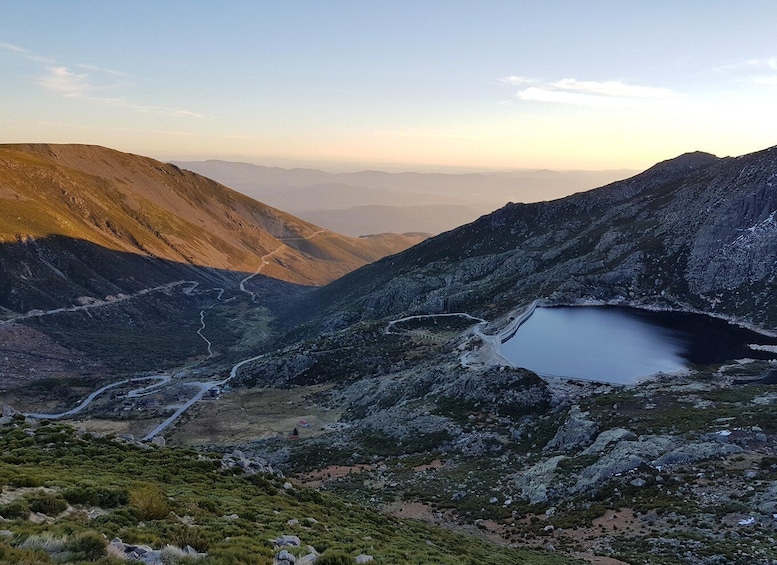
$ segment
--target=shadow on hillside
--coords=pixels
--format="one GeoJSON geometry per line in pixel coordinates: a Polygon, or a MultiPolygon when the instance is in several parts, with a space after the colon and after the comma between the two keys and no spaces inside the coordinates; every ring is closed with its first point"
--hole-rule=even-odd
{"type": "Polygon", "coordinates": [[[228,359],[269,345],[275,333],[270,327],[282,305],[309,291],[307,287],[259,275],[253,276],[245,282],[246,293],[239,286],[251,273],[203,267],[105,248],[87,241],[60,236],[51,237],[0,244],[0,332],[14,332],[14,324],[2,324],[9,319],[47,335],[47,339],[27,338],[25,348],[13,354],[31,375],[40,374],[46,368],[35,354],[46,355],[52,341],[70,352],[58,351],[66,357],[76,359],[81,353],[104,364],[110,370],[131,371],[163,369],[194,361],[228,359]],[[207,340],[198,332],[207,320],[207,340]],[[213,353],[209,355],[208,341],[213,353]]]}
{"type": "MultiPolygon", "coordinates": [[[[122,295],[133,295],[148,289],[180,281],[199,282],[198,290],[213,288],[238,289],[240,284],[250,273],[205,267],[110,249],[82,240],[56,235],[48,237],[0,244],[0,308],[8,311],[0,319],[37,310],[48,310],[87,303],[91,300],[110,300],[122,295]]],[[[269,307],[272,302],[305,291],[307,287],[271,278],[260,274],[252,277],[245,286],[262,297],[269,307]]]]}

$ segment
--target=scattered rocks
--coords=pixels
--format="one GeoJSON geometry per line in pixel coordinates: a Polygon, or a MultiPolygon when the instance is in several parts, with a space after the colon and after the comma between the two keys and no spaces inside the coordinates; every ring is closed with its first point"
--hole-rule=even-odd
{"type": "Polygon", "coordinates": [[[355,562],[358,564],[374,562],[374,557],[371,555],[365,554],[361,554],[357,556],[356,555],[355,562]]]}
{"type": "Polygon", "coordinates": [[[138,545],[126,544],[119,538],[115,538],[107,545],[106,550],[108,556],[124,560],[141,562],[150,565],[161,565],[186,558],[197,560],[205,557],[208,554],[200,552],[188,545],[182,549],[172,545],[168,545],[160,550],[155,550],[149,546],[145,545],[138,545]]]}
{"type": "Polygon", "coordinates": [[[237,468],[241,469],[244,475],[253,475],[259,473],[273,474],[279,476],[283,475],[279,472],[275,471],[269,463],[265,459],[257,457],[248,457],[245,453],[240,450],[235,450],[230,454],[226,454],[222,457],[221,464],[222,469],[233,469],[237,468]]]}
{"type": "Polygon", "coordinates": [[[671,438],[666,436],[642,436],[636,441],[619,441],[610,452],[604,455],[597,461],[582,471],[578,480],[572,489],[572,492],[582,492],[597,488],[615,476],[635,469],[650,460],[654,459],[676,447],[675,441],[671,438]]]}

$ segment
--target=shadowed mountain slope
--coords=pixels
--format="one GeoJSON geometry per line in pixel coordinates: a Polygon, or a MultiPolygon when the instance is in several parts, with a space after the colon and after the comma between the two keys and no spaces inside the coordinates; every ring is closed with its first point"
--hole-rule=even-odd
{"type": "Polygon", "coordinates": [[[474,222],[428,240],[403,253],[362,268],[304,298],[295,320],[322,323],[329,329],[360,320],[404,313],[463,311],[494,317],[537,298],[572,304],[597,301],[713,312],[767,328],[777,327],[777,147],[740,157],[720,159],[706,153],[691,153],[660,163],[633,178],[554,201],[530,204],[511,204],[474,222]]]}
{"type": "MultiPolygon", "coordinates": [[[[105,249],[133,254],[139,258],[163,260],[170,275],[176,277],[204,268],[248,274],[262,268],[262,275],[301,285],[321,285],[382,256],[407,248],[424,237],[384,236],[380,238],[349,238],[323,229],[247,197],[205,177],[147,158],[94,145],[0,145],[0,259],[4,268],[5,300],[23,280],[28,284],[40,267],[57,275],[58,283],[77,285],[96,278],[113,279],[149,278],[158,283],[159,275],[145,276],[144,271],[155,268],[153,261],[126,262],[124,255],[97,252],[91,245],[86,256],[82,241],[105,249]],[[111,261],[92,261],[98,254],[112,257],[111,261]],[[67,256],[72,269],[59,268],[67,256]],[[181,264],[182,269],[170,268],[169,262],[181,264]],[[89,267],[82,278],[78,279],[83,267],[89,267]]],[[[14,307],[6,301],[1,306],[14,307]]]]}

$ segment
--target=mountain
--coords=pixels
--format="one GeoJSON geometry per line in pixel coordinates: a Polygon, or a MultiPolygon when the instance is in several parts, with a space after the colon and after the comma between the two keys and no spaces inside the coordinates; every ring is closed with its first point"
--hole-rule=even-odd
{"type": "Polygon", "coordinates": [[[552,199],[578,191],[590,189],[632,175],[635,171],[620,170],[584,171],[520,170],[516,171],[459,174],[364,171],[353,173],[330,173],[313,169],[286,169],[214,160],[194,162],[175,162],[180,166],[217,180],[252,197],[332,229],[355,235],[385,231],[397,232],[414,231],[438,233],[470,221],[511,201],[532,202],[552,199]],[[371,226],[369,218],[377,215],[379,205],[381,216],[377,226],[371,226]]]}
{"type": "Polygon", "coordinates": [[[380,257],[405,248],[423,238],[416,236],[353,239],[328,231],[252,199],[205,177],[150,159],[93,145],[0,145],[0,243],[0,262],[3,274],[0,284],[0,307],[15,312],[60,306],[81,296],[102,297],[183,279],[200,280],[202,276],[239,280],[261,268],[262,276],[299,285],[321,285],[380,257]]]}
{"type": "Polygon", "coordinates": [[[754,154],[720,159],[707,153],[691,153],[660,163],[633,178],[550,202],[508,205],[471,223],[430,239],[405,252],[364,267],[303,298],[302,311],[294,320],[323,322],[329,328],[361,320],[399,314],[465,311],[492,318],[537,299],[574,304],[595,301],[710,312],[763,328],[777,329],[777,146],[754,154]]]}
{"type": "Polygon", "coordinates": [[[386,232],[412,233],[425,232],[437,234],[471,222],[481,215],[491,211],[490,207],[482,210],[468,206],[439,204],[439,205],[407,206],[369,205],[340,209],[304,211],[299,214],[316,224],[350,236],[386,232]]]}

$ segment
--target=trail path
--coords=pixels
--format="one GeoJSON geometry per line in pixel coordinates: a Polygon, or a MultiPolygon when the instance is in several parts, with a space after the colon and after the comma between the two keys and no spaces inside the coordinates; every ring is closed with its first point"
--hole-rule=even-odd
{"type": "Polygon", "coordinates": [[[191,382],[185,383],[199,388],[198,392],[183,405],[178,408],[174,413],[145,436],[144,435],[143,440],[148,441],[171,425],[187,410],[204,396],[206,392],[214,388],[224,386],[232,379],[237,376],[239,368],[246,364],[264,357],[267,353],[245,359],[237,363],[231,368],[230,375],[226,378],[220,381],[202,382],[191,382]]]}
{"type": "MultiPolygon", "coordinates": [[[[269,253],[261,257],[259,266],[257,270],[240,281],[239,287],[241,291],[250,295],[254,303],[256,296],[254,292],[246,289],[244,284],[253,278],[259,275],[264,267],[269,263],[268,258],[275,254],[277,252],[283,249],[284,245],[281,245],[269,253]]],[[[305,237],[283,238],[276,238],[280,241],[302,241],[312,239],[312,238],[329,230],[323,229],[305,237]]]]}
{"type": "Polygon", "coordinates": [[[156,375],[145,377],[137,377],[116,382],[102,387],[88,395],[79,405],[72,409],[64,412],[51,414],[41,413],[27,413],[25,416],[41,419],[47,419],[51,420],[58,419],[74,415],[82,411],[86,408],[100,395],[107,390],[132,382],[138,382],[148,380],[154,380],[161,381],[156,383],[130,391],[126,396],[131,397],[141,396],[156,388],[168,383],[172,378],[168,375],[156,375]]]}
{"type": "MultiPolygon", "coordinates": [[[[395,324],[415,319],[422,319],[453,316],[464,317],[477,322],[473,329],[474,334],[486,344],[477,351],[484,364],[503,364],[513,367],[513,363],[500,352],[502,344],[514,337],[521,325],[532,315],[539,304],[539,300],[534,300],[504,328],[499,333],[491,335],[483,333],[484,328],[488,325],[488,321],[463,312],[438,314],[415,315],[389,321],[385,330],[387,334],[392,333],[392,328],[395,324]]],[[[461,365],[468,366],[474,364],[471,360],[472,352],[464,352],[461,357],[461,365]]]]}
{"type": "MultiPolygon", "coordinates": [[[[154,292],[167,290],[180,285],[189,284],[197,285],[196,281],[176,281],[173,282],[141,290],[131,295],[119,295],[111,300],[97,300],[84,305],[65,307],[45,311],[39,310],[33,310],[23,314],[19,314],[10,318],[0,321],[0,325],[6,325],[21,320],[64,313],[83,311],[107,306],[130,300],[134,298],[154,292]]],[[[183,290],[188,294],[192,289],[183,290]]]]}
{"type": "Polygon", "coordinates": [[[458,313],[430,314],[422,315],[415,315],[389,321],[385,331],[387,333],[392,333],[391,329],[395,324],[416,319],[425,319],[441,317],[463,317],[472,320],[481,324],[485,324],[488,322],[481,318],[475,317],[467,313],[460,312],[458,313]]]}
{"type": "Polygon", "coordinates": [[[221,301],[224,292],[224,288],[214,288],[204,292],[207,292],[217,290],[218,292],[216,299],[210,306],[200,311],[200,317],[201,327],[197,330],[197,334],[206,342],[207,346],[208,355],[206,359],[210,359],[213,357],[212,342],[202,333],[206,328],[205,313],[221,301]]]}

